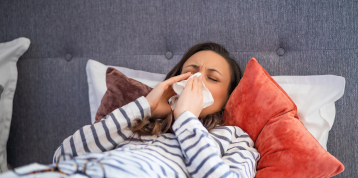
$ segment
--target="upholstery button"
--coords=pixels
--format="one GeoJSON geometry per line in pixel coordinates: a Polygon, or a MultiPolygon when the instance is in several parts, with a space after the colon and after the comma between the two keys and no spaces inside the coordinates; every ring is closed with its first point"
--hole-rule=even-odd
{"type": "Polygon", "coordinates": [[[173,53],[169,51],[167,52],[166,52],[165,56],[168,60],[172,58],[173,57],[173,53]]]}
{"type": "Polygon", "coordinates": [[[70,61],[72,59],[72,55],[68,53],[65,55],[65,59],[68,61],[70,61]]]}
{"type": "Polygon", "coordinates": [[[286,51],[282,48],[279,48],[279,50],[278,48],[276,52],[278,56],[283,56],[285,52],[286,51]]]}

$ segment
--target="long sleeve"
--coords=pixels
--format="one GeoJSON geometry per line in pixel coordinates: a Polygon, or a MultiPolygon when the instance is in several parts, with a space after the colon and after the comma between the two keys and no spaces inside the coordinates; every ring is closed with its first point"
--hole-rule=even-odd
{"type": "Polygon", "coordinates": [[[254,144],[252,140],[247,133],[242,130],[241,128],[237,127],[235,127],[231,142],[225,153],[222,157],[223,161],[229,166],[231,170],[240,174],[241,175],[245,175],[241,177],[254,177],[256,174],[257,163],[260,159],[260,155],[258,151],[254,148],[254,144]]]}
{"type": "Polygon", "coordinates": [[[127,139],[133,133],[130,129],[135,119],[142,119],[151,115],[150,105],[144,96],[141,96],[134,101],[127,104],[115,110],[103,118],[102,117],[101,121],[92,125],[87,125],[83,127],[78,130],[72,135],[65,139],[56,151],[54,155],[53,162],[55,163],[60,155],[69,154],[75,156],[90,152],[103,152],[112,149],[120,143],[127,139]]]}
{"type": "Polygon", "coordinates": [[[183,154],[185,158],[186,165],[189,172],[192,177],[241,177],[245,178],[254,177],[256,172],[256,161],[259,157],[257,150],[253,148],[253,144],[238,145],[241,138],[249,136],[243,134],[238,136],[234,135],[234,138],[239,137],[236,139],[232,140],[232,143],[222,158],[218,155],[218,149],[213,140],[209,136],[207,129],[202,124],[194,114],[189,111],[184,111],[173,124],[173,129],[180,145],[183,154]]]}

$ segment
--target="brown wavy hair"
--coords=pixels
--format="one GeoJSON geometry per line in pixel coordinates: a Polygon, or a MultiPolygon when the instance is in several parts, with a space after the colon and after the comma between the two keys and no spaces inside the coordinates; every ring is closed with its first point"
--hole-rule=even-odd
{"type": "MultiPolygon", "coordinates": [[[[212,51],[222,56],[228,63],[230,67],[230,73],[231,81],[228,90],[229,96],[238,84],[242,76],[241,68],[236,62],[234,58],[230,56],[229,52],[221,45],[211,42],[206,42],[195,45],[189,48],[182,58],[173,68],[166,76],[165,80],[170,78],[181,74],[184,63],[194,54],[198,52],[207,50],[212,51]]],[[[172,126],[174,120],[172,112],[172,117],[168,117],[162,119],[147,117],[141,120],[137,118],[136,122],[132,128],[130,128],[133,132],[132,139],[134,134],[138,134],[139,138],[143,135],[143,136],[150,135],[156,135],[158,136],[163,133],[173,133],[172,126]]],[[[202,123],[207,130],[209,131],[215,127],[221,125],[224,110],[225,106],[219,111],[212,114],[209,114],[203,117],[198,118],[202,123]]]]}

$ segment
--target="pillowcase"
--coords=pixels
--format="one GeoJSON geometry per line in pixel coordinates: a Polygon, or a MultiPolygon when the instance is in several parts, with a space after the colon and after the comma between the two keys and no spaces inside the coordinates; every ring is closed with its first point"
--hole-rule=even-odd
{"type": "Polygon", "coordinates": [[[336,113],[335,112],[335,106],[334,102],[341,98],[343,96],[345,87],[345,80],[343,77],[331,75],[313,75],[309,76],[273,76],[272,78],[280,85],[293,101],[297,107],[297,112],[299,119],[309,131],[324,148],[327,151],[327,144],[329,132],[333,125],[336,113]]]}
{"type": "Polygon", "coordinates": [[[296,105],[287,94],[263,68],[253,57],[247,65],[242,79],[231,95],[227,103],[223,121],[228,125],[238,126],[248,133],[250,137],[255,143],[255,148],[260,152],[260,159],[257,166],[256,178],[265,177],[330,177],[338,174],[344,170],[343,164],[323,148],[306,128],[298,118],[296,105]]]}
{"type": "Polygon", "coordinates": [[[133,101],[141,96],[146,96],[152,89],[152,88],[144,84],[133,79],[129,78],[125,75],[112,67],[108,67],[106,73],[106,80],[107,90],[102,99],[101,104],[97,111],[95,119],[95,123],[99,122],[103,118],[114,110],[123,106],[133,101]]]}
{"type": "Polygon", "coordinates": [[[19,58],[28,48],[30,44],[30,40],[23,37],[21,37],[9,42],[0,43],[0,84],[3,88],[3,90],[0,94],[0,140],[0,173],[8,171],[7,166],[7,159],[6,146],[9,134],[10,125],[12,116],[13,103],[13,99],[16,87],[17,81],[17,67],[16,65],[19,58]]]}
{"type": "MultiPolygon", "coordinates": [[[[335,116],[335,107],[334,102],[340,98],[344,94],[345,79],[342,77],[330,75],[321,75],[317,76],[273,76],[277,83],[281,86],[297,105],[299,118],[310,132],[326,150],[326,148],[329,131],[332,127],[335,116]]],[[[109,66],[103,64],[94,60],[89,59],[86,68],[89,90],[89,98],[91,114],[91,123],[95,122],[96,113],[101,103],[101,100],[107,90],[106,85],[106,71],[109,66]]],[[[166,75],[136,70],[115,66],[110,66],[120,71],[129,78],[134,79],[152,88],[165,79],[166,75]]]]}

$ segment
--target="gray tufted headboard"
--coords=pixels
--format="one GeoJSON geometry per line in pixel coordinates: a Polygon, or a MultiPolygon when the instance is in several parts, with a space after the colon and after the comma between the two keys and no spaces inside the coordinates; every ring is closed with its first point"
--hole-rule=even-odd
{"type": "Polygon", "coordinates": [[[1,84],[0,87],[0,98],[1,100],[1,95],[4,89],[4,88],[1,84]]]}
{"type": "Polygon", "coordinates": [[[94,59],[106,64],[119,66],[165,74],[175,65],[190,46],[200,42],[211,41],[224,45],[236,59],[243,69],[251,57],[255,57],[270,75],[313,75],[330,74],[342,76],[346,79],[346,88],[344,96],[336,102],[336,118],[328,140],[328,151],[344,164],[345,171],[335,177],[355,177],[358,173],[357,163],[358,157],[357,132],[358,124],[357,120],[358,76],[358,0],[326,1],[292,0],[279,1],[275,0],[242,0],[227,2],[207,0],[195,1],[188,0],[178,1],[173,0],[165,1],[157,0],[153,1],[67,0],[60,1],[56,0],[1,0],[0,5],[0,42],[9,41],[22,36],[29,38],[31,42],[29,49],[18,61],[18,81],[14,98],[13,115],[7,147],[9,164],[14,167],[36,162],[47,164],[51,162],[54,151],[65,138],[84,125],[90,124],[90,117],[87,81],[85,67],[88,59],[94,59]]]}

